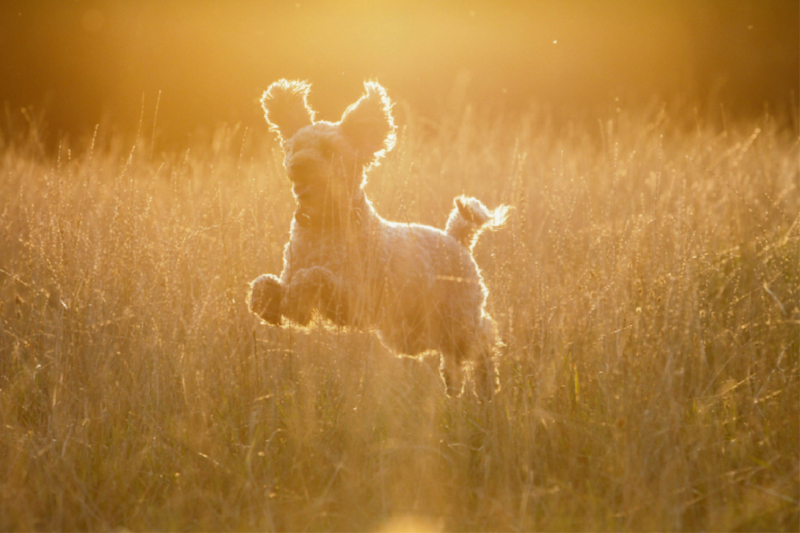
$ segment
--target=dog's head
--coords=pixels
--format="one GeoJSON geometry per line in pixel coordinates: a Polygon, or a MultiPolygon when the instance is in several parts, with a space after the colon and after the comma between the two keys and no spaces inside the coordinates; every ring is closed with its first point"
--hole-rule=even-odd
{"type": "Polygon", "coordinates": [[[293,192],[299,205],[294,217],[302,225],[320,224],[324,225],[334,223],[352,206],[353,199],[361,196],[361,189],[366,181],[366,171],[394,146],[395,128],[391,112],[391,103],[383,87],[373,81],[364,82],[365,94],[356,102],[347,108],[339,122],[315,121],[315,114],[306,100],[311,86],[306,82],[281,80],[272,84],[262,97],[262,105],[270,129],[279,135],[285,156],[284,165],[293,186],[293,192]]]}

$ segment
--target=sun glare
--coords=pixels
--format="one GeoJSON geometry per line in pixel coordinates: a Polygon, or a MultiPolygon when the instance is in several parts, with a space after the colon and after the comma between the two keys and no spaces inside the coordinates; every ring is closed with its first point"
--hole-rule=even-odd
{"type": "Polygon", "coordinates": [[[800,7],[795,0],[536,0],[515,0],[92,1],[5,0],[0,3],[0,486],[0,531],[799,531],[800,513],[800,7]]]}

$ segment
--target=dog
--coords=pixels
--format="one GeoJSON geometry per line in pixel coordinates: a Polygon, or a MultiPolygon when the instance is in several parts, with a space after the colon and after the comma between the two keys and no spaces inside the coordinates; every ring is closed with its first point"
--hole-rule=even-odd
{"type": "Polygon", "coordinates": [[[471,252],[482,230],[501,228],[508,219],[510,207],[502,205],[491,211],[475,198],[457,197],[444,231],[424,225],[385,221],[375,210],[364,191],[368,173],[395,144],[396,134],[391,102],[384,88],[375,81],[364,82],[364,96],[347,108],[339,122],[317,121],[307,99],[310,88],[308,82],[281,80],[272,84],[260,100],[270,129],[278,135],[284,154],[284,164],[297,205],[291,224],[290,239],[284,250],[284,266],[280,277],[265,273],[250,283],[249,309],[268,324],[307,326],[315,314],[336,325],[363,330],[375,330],[384,345],[399,355],[420,356],[437,350],[441,355],[440,372],[448,396],[460,396],[464,391],[465,375],[471,375],[479,399],[490,399],[499,389],[496,361],[499,345],[495,323],[484,309],[488,292],[471,252]]]}

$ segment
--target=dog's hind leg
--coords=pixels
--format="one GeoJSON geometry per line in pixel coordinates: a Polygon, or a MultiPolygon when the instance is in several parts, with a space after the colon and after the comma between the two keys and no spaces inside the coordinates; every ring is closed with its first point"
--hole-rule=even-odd
{"type": "Polygon", "coordinates": [[[496,348],[496,336],[494,324],[490,318],[484,316],[481,321],[481,325],[478,329],[476,336],[470,344],[467,356],[472,365],[472,379],[474,383],[476,396],[483,401],[490,401],[496,392],[499,392],[499,384],[495,362],[496,348]]]}
{"type": "Polygon", "coordinates": [[[478,398],[483,401],[490,401],[496,392],[500,392],[497,383],[497,376],[495,364],[493,359],[494,351],[491,346],[483,346],[477,350],[473,355],[472,370],[472,379],[474,383],[475,393],[478,398]]]}

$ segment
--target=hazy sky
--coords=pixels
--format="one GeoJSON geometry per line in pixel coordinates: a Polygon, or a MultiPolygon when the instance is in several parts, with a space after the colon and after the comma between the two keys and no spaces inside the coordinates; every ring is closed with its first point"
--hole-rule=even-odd
{"type": "Polygon", "coordinates": [[[325,119],[337,119],[346,104],[358,97],[362,80],[375,77],[388,88],[392,97],[433,118],[447,102],[462,102],[453,96],[455,87],[463,88],[466,99],[500,108],[523,108],[536,102],[569,117],[617,100],[631,106],[656,98],[692,98],[701,108],[724,103],[733,115],[761,110],[766,102],[776,108],[797,97],[800,78],[800,17],[797,0],[715,0],[535,1],[521,2],[339,0],[335,1],[79,0],[53,2],[4,0],[0,5],[0,98],[13,110],[29,104],[44,110],[52,131],[81,133],[105,117],[121,128],[135,128],[144,96],[147,108],[153,107],[160,91],[160,125],[162,138],[180,140],[187,132],[224,121],[250,123],[261,119],[256,100],[271,81],[283,77],[307,79],[314,84],[312,100],[325,119]]]}

